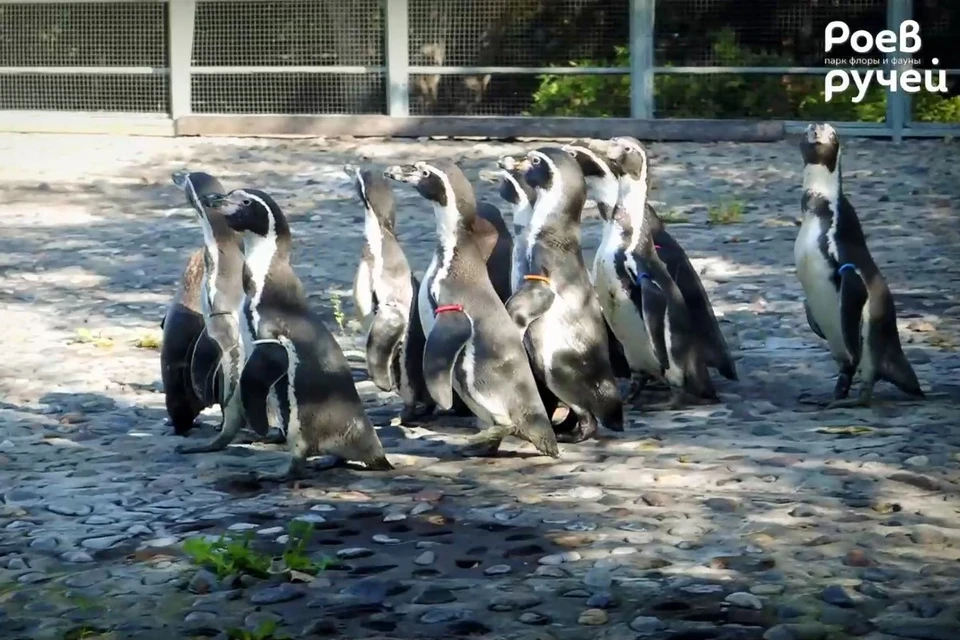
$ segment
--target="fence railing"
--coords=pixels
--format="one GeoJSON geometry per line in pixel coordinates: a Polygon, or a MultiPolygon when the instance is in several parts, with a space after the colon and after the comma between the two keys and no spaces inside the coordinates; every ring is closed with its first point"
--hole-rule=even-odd
{"type": "MultiPolygon", "coordinates": [[[[0,131],[101,131],[193,135],[438,135],[504,137],[598,136],[629,133],[645,139],[770,140],[803,126],[810,119],[828,119],[852,134],[887,136],[944,136],[960,134],[960,97],[954,110],[937,107],[939,122],[918,122],[910,93],[872,90],[863,104],[854,106],[846,96],[832,105],[823,101],[823,77],[834,67],[825,65],[822,43],[823,26],[835,19],[875,33],[915,17],[936,41],[947,42],[939,68],[955,67],[951,34],[960,29],[960,8],[931,13],[927,0],[851,0],[842,4],[757,0],[362,0],[0,0],[0,131]]],[[[869,61],[871,69],[908,69],[888,56],[869,61]]],[[[960,69],[946,69],[953,83],[960,69]]],[[[836,57],[858,55],[848,48],[836,57]]]]}

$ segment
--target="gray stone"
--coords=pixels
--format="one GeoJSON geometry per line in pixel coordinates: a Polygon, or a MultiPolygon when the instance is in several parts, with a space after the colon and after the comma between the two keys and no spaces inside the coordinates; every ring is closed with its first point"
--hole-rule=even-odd
{"type": "Polygon", "coordinates": [[[456,608],[433,608],[427,611],[420,616],[419,621],[425,624],[437,624],[456,621],[466,618],[470,615],[470,612],[464,609],[456,608]]]}
{"type": "Polygon", "coordinates": [[[219,581],[213,573],[205,569],[200,569],[191,579],[188,585],[189,590],[194,593],[201,594],[205,594],[214,591],[218,588],[219,581]]]}
{"type": "Polygon", "coordinates": [[[576,551],[569,551],[561,553],[544,556],[539,559],[539,564],[544,565],[553,566],[565,563],[575,562],[581,559],[581,554],[576,551]]]}
{"type": "Polygon", "coordinates": [[[127,537],[123,536],[102,536],[104,537],[87,538],[81,542],[81,546],[88,550],[100,551],[112,548],[127,540],[127,537]]]}
{"type": "Polygon", "coordinates": [[[110,572],[105,569],[95,569],[71,575],[64,580],[64,584],[73,588],[85,588],[102,582],[110,577],[110,572]]]}
{"type": "Polygon", "coordinates": [[[89,505],[81,504],[70,501],[54,501],[47,504],[46,508],[53,513],[66,516],[84,516],[90,514],[92,509],[89,505]]]}
{"type": "Polygon", "coordinates": [[[658,618],[647,616],[636,616],[629,624],[629,628],[642,636],[651,636],[660,632],[666,629],[666,624],[658,618]]]}
{"type": "Polygon", "coordinates": [[[532,593],[507,593],[496,596],[492,599],[487,608],[492,611],[512,611],[528,609],[536,606],[542,603],[542,598],[532,593]]]}
{"type": "Polygon", "coordinates": [[[431,586],[426,586],[412,601],[413,604],[430,605],[444,604],[456,601],[456,596],[448,589],[431,586]]]}
{"type": "Polygon", "coordinates": [[[723,601],[737,607],[749,609],[760,610],[763,608],[763,603],[760,598],[753,594],[745,592],[735,592],[726,596],[725,600],[723,601]]]}
{"type": "Polygon", "coordinates": [[[846,608],[853,607],[855,603],[854,599],[845,587],[838,585],[832,585],[825,588],[822,593],[822,599],[829,604],[846,608]]]}
{"type": "Polygon", "coordinates": [[[374,555],[375,552],[371,549],[359,547],[353,548],[346,548],[337,551],[337,556],[342,559],[354,559],[368,557],[374,555]]]}
{"type": "Polygon", "coordinates": [[[551,618],[547,615],[543,613],[531,611],[527,611],[520,615],[519,620],[521,623],[533,626],[541,626],[549,624],[551,622],[551,618]]]}
{"type": "Polygon", "coordinates": [[[493,565],[485,569],[484,572],[487,576],[502,575],[512,572],[512,568],[508,565],[502,564],[493,565]]]}
{"type": "Polygon", "coordinates": [[[432,551],[425,551],[419,555],[414,559],[414,563],[421,566],[427,566],[434,563],[436,558],[436,554],[432,551]]]}
{"type": "Polygon", "coordinates": [[[873,620],[878,630],[884,633],[901,638],[907,638],[913,640],[956,640],[960,635],[960,622],[936,619],[927,619],[891,614],[882,616],[873,620]]]}
{"type": "Polygon", "coordinates": [[[280,585],[266,588],[253,593],[250,598],[250,602],[255,605],[268,605],[289,602],[304,597],[305,594],[303,590],[289,583],[282,583],[280,585]]]}

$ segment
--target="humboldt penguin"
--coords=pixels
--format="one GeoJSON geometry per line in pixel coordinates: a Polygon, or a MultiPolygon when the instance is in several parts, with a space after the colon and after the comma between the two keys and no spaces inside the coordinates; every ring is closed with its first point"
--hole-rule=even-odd
{"type": "Polygon", "coordinates": [[[195,445],[180,445],[179,450],[184,453],[191,453],[221,450],[230,444],[245,423],[237,392],[245,353],[241,335],[240,307],[244,298],[242,277],[244,263],[240,236],[228,226],[219,212],[207,210],[203,205],[203,198],[224,193],[222,187],[213,177],[201,172],[180,171],[172,174],[172,182],[183,190],[195,211],[203,233],[204,275],[201,288],[201,302],[206,334],[210,337],[215,348],[204,354],[199,348],[194,354],[192,368],[195,385],[202,372],[210,377],[209,387],[216,381],[223,417],[220,433],[209,442],[195,445]],[[208,374],[211,359],[217,364],[208,374]]]}
{"type": "Polygon", "coordinates": [[[699,400],[718,401],[700,349],[699,330],[687,307],[681,291],[655,249],[654,236],[646,210],[648,160],[642,145],[633,138],[613,138],[607,157],[620,166],[619,200],[610,215],[610,228],[605,234],[594,284],[600,295],[601,306],[611,328],[623,345],[631,369],[637,376],[638,392],[649,378],[666,380],[671,390],[671,399],[664,408],[676,409],[682,406],[686,394],[699,400]]]}
{"type": "Polygon", "coordinates": [[[855,209],[842,191],[841,146],[837,131],[830,124],[811,124],[806,129],[799,145],[803,164],[802,223],[794,247],[796,271],[804,292],[806,316],[811,329],[828,344],[831,353],[840,370],[829,407],[871,405],[874,384],[880,380],[889,381],[911,397],[924,398],[917,376],[903,352],[898,333],[894,298],[871,255],[855,209]],[[848,397],[854,374],[860,374],[860,394],[855,400],[848,397]]]}
{"type": "Polygon", "coordinates": [[[192,254],[181,279],[180,288],[174,298],[161,325],[164,335],[161,351],[161,368],[169,414],[178,435],[185,435],[202,409],[220,403],[226,419],[224,396],[232,397],[231,375],[238,375],[236,367],[240,363],[231,361],[231,356],[239,356],[232,350],[235,340],[227,333],[219,311],[232,311],[242,298],[240,271],[242,260],[239,237],[222,223],[209,230],[199,198],[208,194],[225,192],[217,178],[205,173],[184,171],[172,174],[172,180],[182,193],[204,227],[204,246],[192,254]],[[223,387],[224,374],[228,375],[228,385],[223,387]],[[222,250],[218,249],[218,240],[224,244],[222,250]]]}
{"type": "Polygon", "coordinates": [[[344,171],[351,179],[364,209],[364,244],[354,283],[354,305],[369,327],[366,340],[366,362],[371,379],[382,391],[396,391],[403,401],[402,422],[408,422],[430,412],[434,407],[422,378],[422,349],[424,340],[418,318],[414,315],[413,301],[420,283],[412,273],[395,231],[395,199],[390,183],[380,172],[345,165],[344,171]]]}
{"type": "Polygon", "coordinates": [[[558,429],[558,442],[579,442],[594,436],[599,423],[614,431],[623,431],[623,408],[610,359],[605,320],[583,259],[580,236],[580,219],[586,196],[585,180],[578,164],[568,153],[557,147],[542,147],[529,153],[519,163],[527,183],[537,191],[529,223],[524,234],[525,253],[519,257],[518,269],[524,282],[507,303],[507,310],[525,333],[525,345],[534,365],[535,374],[544,381],[548,389],[577,416],[577,424],[569,433],[558,429]]]}
{"type": "MultiPolygon", "coordinates": [[[[480,177],[484,181],[499,184],[498,192],[501,199],[505,201],[511,216],[513,231],[513,246],[511,256],[510,285],[511,296],[525,283],[524,272],[526,265],[526,230],[531,218],[536,197],[536,192],[527,182],[522,171],[518,167],[516,159],[510,156],[503,156],[497,160],[498,170],[481,170],[480,177]]],[[[561,403],[542,378],[535,372],[538,388],[548,416],[553,419],[556,411],[561,403]]],[[[573,433],[579,423],[579,418],[574,412],[568,411],[565,417],[558,423],[554,424],[555,433],[573,433]]],[[[624,377],[630,376],[628,370],[624,377]]]]}
{"type": "Polygon", "coordinates": [[[419,289],[419,314],[426,338],[423,360],[424,375],[430,394],[442,409],[452,406],[454,390],[461,397],[480,422],[490,426],[474,437],[463,451],[467,455],[495,455],[504,437],[513,435],[531,442],[540,453],[553,457],[559,456],[558,444],[539,394],[520,330],[511,320],[492,283],[484,263],[493,247],[492,236],[481,236],[488,241],[482,246],[476,241],[473,230],[477,217],[477,206],[473,188],[457,165],[448,161],[438,160],[388,168],[385,177],[411,185],[433,207],[437,231],[436,249],[419,289]]]}
{"type": "Polygon", "coordinates": [[[240,377],[240,395],[245,420],[255,432],[265,436],[269,427],[268,413],[279,414],[278,425],[286,440],[291,457],[289,463],[278,472],[256,474],[262,480],[286,480],[304,476],[308,455],[330,454],[344,461],[362,461],[368,469],[381,470],[391,469],[376,431],[365,412],[347,361],[338,343],[319,317],[310,309],[302,284],[290,265],[291,233],[287,220],[277,203],[265,192],[255,189],[237,189],[225,195],[214,194],[207,197],[205,204],[220,211],[230,228],[243,235],[245,265],[243,282],[245,295],[242,307],[243,334],[247,360],[240,377]]]}
{"type": "MultiPolygon", "coordinates": [[[[681,246],[671,235],[648,200],[645,206],[645,222],[652,230],[655,249],[682,293],[693,320],[701,333],[702,350],[708,366],[715,368],[723,377],[732,380],[738,379],[735,365],[699,275],[681,246]]],[[[605,221],[604,234],[614,229],[609,223],[611,213],[618,199],[620,170],[597,146],[578,141],[563,147],[576,158],[582,169],[587,183],[588,197],[596,202],[601,218],[605,221]]],[[[595,277],[600,256],[599,251],[595,258],[591,278],[595,277]]],[[[646,187],[649,194],[649,175],[646,176],[646,187]]],[[[635,143],[640,144],[636,139],[628,138],[635,143]]],[[[618,367],[618,375],[622,376],[618,367]]]]}

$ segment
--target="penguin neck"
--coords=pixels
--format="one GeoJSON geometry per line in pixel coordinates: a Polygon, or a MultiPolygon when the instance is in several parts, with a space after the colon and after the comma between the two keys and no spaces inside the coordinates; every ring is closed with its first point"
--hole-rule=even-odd
{"type": "Polygon", "coordinates": [[[258,302],[262,296],[265,284],[272,272],[285,267],[289,268],[289,249],[290,241],[289,230],[285,223],[281,225],[276,223],[276,219],[271,215],[267,233],[263,236],[251,233],[244,234],[244,259],[249,275],[249,281],[245,283],[246,294],[258,302]]]}
{"type": "MultiPolygon", "coordinates": [[[[535,245],[547,238],[569,235],[574,238],[579,238],[580,224],[579,215],[570,212],[578,206],[576,200],[564,192],[563,185],[555,181],[550,189],[536,188],[537,195],[535,203],[532,208],[530,222],[527,228],[526,240],[528,253],[533,251],[535,245]]],[[[579,207],[581,209],[586,196],[580,198],[579,207]]]]}
{"type": "Polygon", "coordinates": [[[617,180],[611,176],[600,177],[592,176],[586,178],[587,190],[588,197],[593,200],[596,204],[601,217],[605,221],[609,220],[610,213],[614,210],[619,196],[619,185],[617,180]]]}
{"type": "Polygon", "coordinates": [[[470,247],[479,252],[472,238],[469,226],[454,201],[449,200],[447,205],[433,203],[437,225],[437,240],[436,253],[434,259],[436,265],[433,281],[430,285],[429,291],[435,303],[439,304],[440,298],[440,284],[448,276],[455,256],[459,253],[465,253],[470,247]]]}
{"type": "Polygon", "coordinates": [[[835,215],[839,201],[842,196],[842,181],[839,156],[833,172],[824,164],[807,164],[803,171],[803,194],[806,198],[812,195],[819,195],[827,201],[835,215]]]}
{"type": "Polygon", "coordinates": [[[622,235],[627,237],[627,252],[632,252],[650,236],[650,229],[646,222],[647,189],[646,176],[646,170],[637,178],[626,176],[620,179],[618,203],[612,217],[614,221],[622,230],[622,235]]]}
{"type": "Polygon", "coordinates": [[[372,208],[368,206],[365,211],[364,232],[367,247],[370,253],[372,262],[371,268],[374,287],[379,281],[384,267],[383,248],[384,240],[388,232],[372,208]]]}

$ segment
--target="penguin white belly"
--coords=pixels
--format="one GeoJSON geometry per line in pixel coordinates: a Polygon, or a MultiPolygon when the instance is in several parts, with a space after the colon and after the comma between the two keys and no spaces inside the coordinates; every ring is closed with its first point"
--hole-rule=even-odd
{"type": "Polygon", "coordinates": [[[456,363],[452,386],[467,406],[478,418],[481,422],[489,425],[498,424],[509,424],[509,408],[506,402],[506,398],[496,392],[503,389],[495,385],[487,385],[477,382],[490,374],[477,371],[476,353],[473,338],[465,346],[456,363]]]}
{"type": "Polygon", "coordinates": [[[583,353],[586,348],[586,342],[583,338],[583,330],[577,325],[578,310],[571,307],[558,293],[551,306],[541,317],[536,320],[536,329],[540,338],[539,351],[548,385],[552,384],[552,372],[555,358],[564,353],[583,353]]]}
{"type": "Polygon", "coordinates": [[[795,244],[795,260],[798,278],[801,283],[812,317],[820,328],[828,342],[832,354],[837,361],[848,358],[841,328],[840,299],[839,293],[831,281],[833,270],[822,254],[819,247],[820,229],[818,220],[805,218],[795,244]]]}
{"type": "Polygon", "coordinates": [[[665,314],[664,323],[664,336],[666,351],[668,359],[667,367],[664,372],[664,376],[671,385],[675,387],[682,387],[684,382],[684,373],[681,367],[675,362],[672,349],[673,339],[669,312],[665,314]]]}
{"type": "Polygon", "coordinates": [[[613,251],[600,257],[596,264],[596,276],[594,285],[598,295],[604,316],[614,334],[623,345],[625,357],[632,371],[641,372],[659,376],[660,364],[640,312],[624,290],[615,270],[613,251]]]}
{"type": "Polygon", "coordinates": [[[518,234],[514,239],[512,254],[511,279],[512,287],[512,291],[516,292],[523,283],[523,277],[526,266],[526,239],[524,235],[518,234]]]}
{"type": "Polygon", "coordinates": [[[425,274],[418,291],[418,312],[424,336],[428,336],[434,324],[434,315],[430,301],[429,290],[432,285],[438,268],[436,255],[434,256],[425,274]]]}

